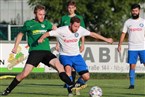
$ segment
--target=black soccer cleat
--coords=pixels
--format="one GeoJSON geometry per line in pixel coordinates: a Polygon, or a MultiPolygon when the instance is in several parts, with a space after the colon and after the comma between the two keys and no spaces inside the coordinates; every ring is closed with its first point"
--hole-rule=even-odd
{"type": "Polygon", "coordinates": [[[10,92],[11,94],[11,91],[7,89],[2,93],[2,96],[7,96],[10,92]]]}
{"type": "Polygon", "coordinates": [[[134,85],[130,85],[128,89],[134,89],[134,85]]]}

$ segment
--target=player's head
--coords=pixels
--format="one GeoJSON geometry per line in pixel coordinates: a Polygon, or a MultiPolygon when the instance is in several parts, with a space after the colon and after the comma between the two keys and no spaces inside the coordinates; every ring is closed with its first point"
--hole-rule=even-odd
{"type": "Polygon", "coordinates": [[[134,19],[138,19],[139,18],[140,10],[140,5],[138,4],[133,4],[131,7],[131,12],[133,20],[134,19]]]}
{"type": "Polygon", "coordinates": [[[80,19],[77,17],[72,17],[70,21],[70,29],[73,33],[77,32],[80,26],[80,19]]]}
{"type": "Polygon", "coordinates": [[[70,15],[75,14],[76,6],[76,4],[74,0],[70,0],[69,2],[68,0],[67,7],[68,12],[70,15]]]}
{"type": "Polygon", "coordinates": [[[37,21],[42,22],[44,21],[45,17],[45,6],[41,5],[37,5],[36,7],[35,5],[34,11],[35,17],[37,21]]]}

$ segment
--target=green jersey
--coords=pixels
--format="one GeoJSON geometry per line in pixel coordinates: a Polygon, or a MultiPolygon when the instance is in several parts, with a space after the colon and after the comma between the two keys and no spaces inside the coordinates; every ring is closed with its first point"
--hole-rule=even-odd
{"type": "Polygon", "coordinates": [[[47,32],[47,31],[52,29],[52,24],[47,20],[45,20],[42,22],[35,21],[33,18],[33,20],[29,20],[25,22],[23,27],[22,28],[21,32],[27,35],[28,39],[28,44],[30,48],[29,47],[29,52],[35,50],[45,50],[50,51],[50,47],[49,40],[48,38],[45,38],[43,42],[39,44],[37,43],[39,42],[37,42],[40,37],[46,32],[47,32]]]}
{"type": "MultiPolygon", "coordinates": [[[[61,18],[60,25],[61,26],[63,26],[70,25],[70,21],[71,17],[69,15],[65,15],[61,18]]],[[[82,16],[78,15],[74,15],[77,17],[81,20],[80,25],[85,28],[85,24],[82,16]]]]}

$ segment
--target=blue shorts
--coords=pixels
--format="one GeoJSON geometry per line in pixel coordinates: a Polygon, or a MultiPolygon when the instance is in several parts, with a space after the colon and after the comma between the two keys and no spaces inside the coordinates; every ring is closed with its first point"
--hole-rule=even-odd
{"type": "Polygon", "coordinates": [[[128,63],[131,64],[136,64],[138,59],[139,56],[140,63],[141,63],[145,64],[145,50],[137,51],[130,51],[129,49],[128,54],[128,63]]]}
{"type": "Polygon", "coordinates": [[[59,58],[59,59],[61,63],[61,65],[62,63],[64,67],[68,65],[72,67],[77,71],[75,72],[79,72],[77,73],[84,71],[88,71],[88,67],[85,62],[81,55],[73,56],[60,55],[59,58]]]}

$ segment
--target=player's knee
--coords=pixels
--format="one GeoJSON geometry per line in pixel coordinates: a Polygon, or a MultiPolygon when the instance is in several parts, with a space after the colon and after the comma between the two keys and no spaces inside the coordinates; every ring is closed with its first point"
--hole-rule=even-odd
{"type": "Polygon", "coordinates": [[[86,81],[88,81],[90,78],[89,74],[87,74],[82,78],[86,81]]]}

